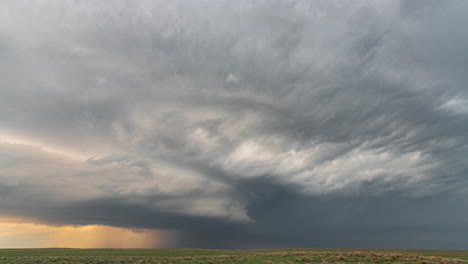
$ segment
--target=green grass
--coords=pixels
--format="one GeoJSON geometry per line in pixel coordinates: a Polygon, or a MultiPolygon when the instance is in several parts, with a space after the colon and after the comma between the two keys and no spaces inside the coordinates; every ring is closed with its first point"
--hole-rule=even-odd
{"type": "Polygon", "coordinates": [[[183,263],[188,264],[211,263],[263,263],[267,264],[280,263],[286,264],[297,263],[421,263],[468,263],[468,250],[424,250],[402,249],[272,249],[250,250],[210,250],[183,248],[179,249],[6,249],[0,250],[0,263],[16,264],[35,263],[79,264],[90,263],[96,264],[113,263],[123,264],[128,263],[161,263],[168,264],[183,263]]]}

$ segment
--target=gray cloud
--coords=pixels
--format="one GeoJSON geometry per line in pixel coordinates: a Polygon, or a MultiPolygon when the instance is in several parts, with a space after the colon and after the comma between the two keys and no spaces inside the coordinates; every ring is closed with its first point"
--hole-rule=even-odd
{"type": "Polygon", "coordinates": [[[462,1],[378,1],[279,1],[182,1],[96,2],[6,1],[0,4],[0,89],[0,214],[18,215],[58,224],[82,224],[99,223],[125,227],[166,228],[182,232],[180,245],[214,247],[309,246],[351,246],[466,247],[468,241],[457,234],[465,234],[466,206],[455,202],[467,199],[468,101],[466,70],[468,35],[462,30],[468,5],[462,1]],[[429,243],[427,238],[436,239],[441,243],[429,243]],[[433,217],[428,211],[442,212],[433,217]],[[224,235],[233,239],[223,242],[224,235]]]}

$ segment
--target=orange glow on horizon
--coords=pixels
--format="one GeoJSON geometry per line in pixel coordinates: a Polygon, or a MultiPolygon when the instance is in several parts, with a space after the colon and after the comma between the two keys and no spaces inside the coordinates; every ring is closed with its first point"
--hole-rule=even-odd
{"type": "Polygon", "coordinates": [[[81,248],[148,248],[163,247],[167,246],[170,240],[174,238],[174,232],[165,230],[133,229],[115,227],[100,225],[72,226],[55,226],[33,222],[21,219],[9,218],[0,218],[0,248],[35,248],[58,247],[81,248]]]}

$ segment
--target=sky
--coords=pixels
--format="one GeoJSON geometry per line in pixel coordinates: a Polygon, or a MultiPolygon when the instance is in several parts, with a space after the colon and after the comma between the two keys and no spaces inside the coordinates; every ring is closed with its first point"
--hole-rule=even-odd
{"type": "Polygon", "coordinates": [[[323,247],[468,248],[468,36],[467,25],[468,1],[301,0],[173,0],[109,1],[0,0],[0,247],[187,247],[210,248],[323,247]]]}

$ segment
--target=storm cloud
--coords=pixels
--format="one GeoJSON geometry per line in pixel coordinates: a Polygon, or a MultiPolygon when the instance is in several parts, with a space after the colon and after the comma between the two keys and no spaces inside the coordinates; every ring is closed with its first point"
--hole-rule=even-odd
{"type": "Polygon", "coordinates": [[[468,194],[468,31],[464,30],[468,5],[466,1],[297,1],[276,0],[252,1],[129,1],[1,1],[0,9],[0,215],[23,217],[55,225],[108,225],[118,227],[173,230],[179,235],[175,246],[208,247],[407,247],[468,248],[468,194]]]}

